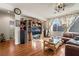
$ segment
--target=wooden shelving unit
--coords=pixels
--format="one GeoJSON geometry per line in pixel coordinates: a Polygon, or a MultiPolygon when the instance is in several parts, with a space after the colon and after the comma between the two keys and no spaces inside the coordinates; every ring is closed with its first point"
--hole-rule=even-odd
{"type": "MultiPolygon", "coordinates": [[[[35,39],[34,37],[34,35],[38,36],[39,35],[39,38],[38,39],[40,39],[41,38],[41,34],[42,34],[42,22],[40,20],[37,19],[32,17],[27,17],[28,19],[23,19],[23,18],[22,19],[23,19],[23,21],[22,20],[20,21],[20,38],[22,38],[20,39],[22,43],[28,42],[28,41],[32,41],[33,39],[35,39]],[[24,32],[24,34],[23,33],[24,32]],[[22,40],[21,39],[22,39],[22,40]],[[23,42],[22,41],[23,41],[23,42]]],[[[37,38],[36,39],[37,39],[37,38]]]]}
{"type": "MultiPolygon", "coordinates": [[[[42,22],[39,20],[35,18],[31,18],[28,20],[28,41],[30,41],[35,38],[33,38],[34,35],[33,35],[34,33],[33,33],[33,29],[35,29],[34,31],[37,33],[37,32],[40,32],[39,34],[41,34],[42,33],[42,22]],[[37,30],[35,31],[35,30],[37,30]],[[36,31],[38,31],[36,32],[36,31]],[[35,28],[36,28],[36,29],[35,28]]],[[[40,35],[40,36],[42,36],[40,35]]]]}

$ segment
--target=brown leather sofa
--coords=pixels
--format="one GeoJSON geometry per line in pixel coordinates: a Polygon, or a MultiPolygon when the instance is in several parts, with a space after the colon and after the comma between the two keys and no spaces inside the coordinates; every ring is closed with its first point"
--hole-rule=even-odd
{"type": "Polygon", "coordinates": [[[73,41],[75,36],[79,36],[79,33],[71,32],[67,32],[69,33],[64,33],[62,39],[64,41],[65,45],[65,56],[79,56],[79,44],[75,45],[77,44],[70,43],[66,43],[72,39],[73,39],[73,41]]]}
{"type": "Polygon", "coordinates": [[[65,43],[69,40],[74,38],[75,36],[79,36],[79,33],[73,32],[66,32],[65,34],[64,32],[62,39],[64,42],[65,43]]]}
{"type": "Polygon", "coordinates": [[[79,56],[79,46],[71,44],[66,44],[65,47],[65,56],[79,56]]]}

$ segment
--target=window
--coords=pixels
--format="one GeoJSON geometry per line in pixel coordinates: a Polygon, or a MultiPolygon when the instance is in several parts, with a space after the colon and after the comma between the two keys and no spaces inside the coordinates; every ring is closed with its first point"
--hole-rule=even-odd
{"type": "Polygon", "coordinates": [[[53,31],[64,31],[64,29],[60,20],[61,19],[56,18],[58,19],[54,19],[53,24],[53,31]]]}

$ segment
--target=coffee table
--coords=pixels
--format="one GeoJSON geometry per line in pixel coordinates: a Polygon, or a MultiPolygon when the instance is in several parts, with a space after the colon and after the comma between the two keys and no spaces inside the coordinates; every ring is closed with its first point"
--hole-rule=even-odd
{"type": "Polygon", "coordinates": [[[57,38],[50,39],[50,38],[46,40],[45,39],[43,43],[44,45],[44,51],[46,47],[51,49],[55,52],[53,53],[56,53],[56,51],[63,43],[63,42],[61,38],[62,37],[55,37],[57,38]]]}

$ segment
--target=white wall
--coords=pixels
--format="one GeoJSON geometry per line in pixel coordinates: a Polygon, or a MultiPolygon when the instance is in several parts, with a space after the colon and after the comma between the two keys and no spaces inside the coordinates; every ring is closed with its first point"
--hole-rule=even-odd
{"type": "Polygon", "coordinates": [[[12,20],[13,20],[10,16],[4,15],[0,15],[0,33],[4,33],[6,37],[6,39],[9,39],[10,35],[9,36],[10,32],[10,28],[9,21],[12,20]]]}

